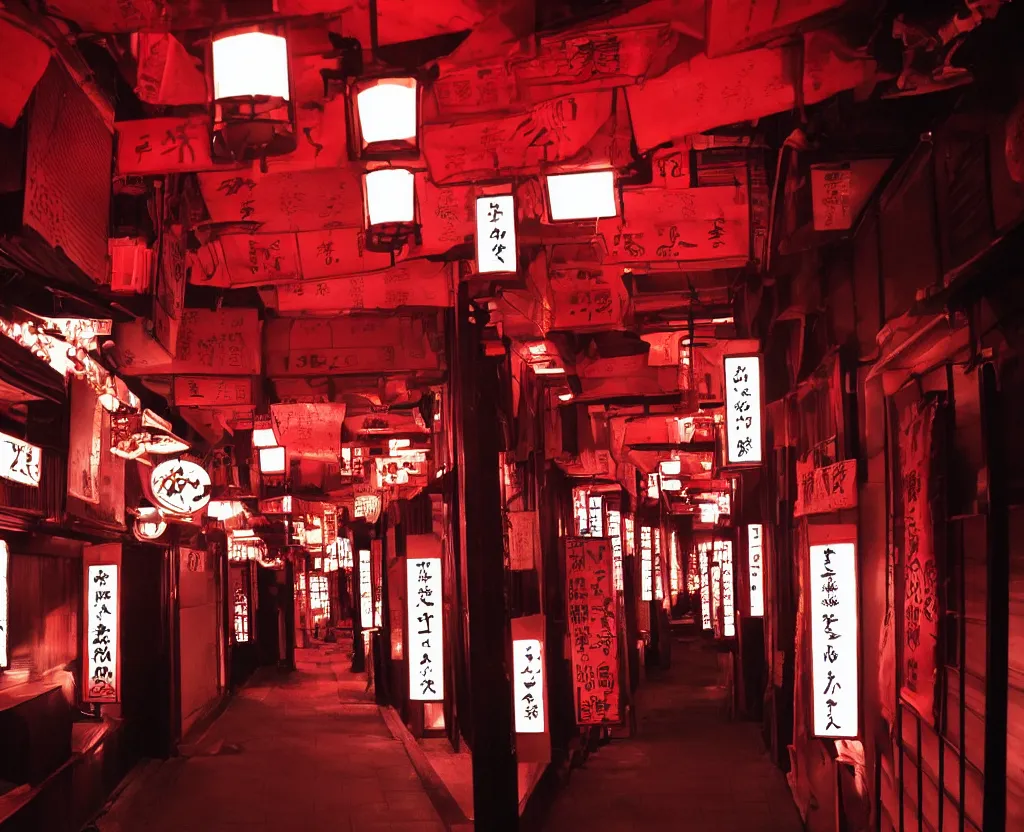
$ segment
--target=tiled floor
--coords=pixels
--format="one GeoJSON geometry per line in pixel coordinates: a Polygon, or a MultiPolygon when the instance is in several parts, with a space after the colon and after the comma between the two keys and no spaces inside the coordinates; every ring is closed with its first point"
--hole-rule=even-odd
{"type": "Polygon", "coordinates": [[[573,771],[567,784],[556,797],[544,825],[545,832],[624,832],[628,830],[683,830],[697,832],[795,832],[803,829],[782,772],[773,766],[764,751],[758,725],[730,720],[726,707],[718,654],[700,638],[679,638],[673,646],[672,667],[662,678],[644,679],[638,704],[637,737],[617,739],[592,754],[583,767],[573,771]]]}
{"type": "Polygon", "coordinates": [[[188,756],[149,767],[96,823],[101,832],[303,832],[444,832],[442,825],[400,741],[393,739],[365,687],[365,679],[347,673],[348,657],[337,645],[327,645],[298,653],[298,671],[288,675],[264,669],[230,704],[188,756]]]}

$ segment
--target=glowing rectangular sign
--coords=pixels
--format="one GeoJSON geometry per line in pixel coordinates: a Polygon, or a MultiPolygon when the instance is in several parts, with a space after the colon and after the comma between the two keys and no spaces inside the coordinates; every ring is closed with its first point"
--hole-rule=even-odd
{"type": "Polygon", "coordinates": [[[603,537],[603,498],[599,495],[591,495],[588,500],[588,535],[594,537],[603,537]]]}
{"type": "Polygon", "coordinates": [[[858,621],[855,544],[850,541],[810,545],[810,598],[813,716],[813,732],[815,736],[833,738],[856,738],[859,732],[858,621]]]}
{"type": "Polygon", "coordinates": [[[659,527],[653,530],[654,540],[654,595],[656,600],[663,600],[662,569],[662,558],[661,535],[659,527]]]}
{"type": "Polygon", "coordinates": [[[573,668],[573,700],[575,704],[577,725],[616,723],[621,719],[617,612],[611,578],[611,550],[607,540],[591,538],[571,538],[566,540],[566,588],[568,604],[569,637],[573,668]]]}
{"type": "Polygon", "coordinates": [[[517,733],[545,733],[544,689],[544,665],[542,645],[540,639],[520,639],[513,641],[513,686],[515,721],[515,729],[517,733]]]}
{"type": "Polygon", "coordinates": [[[444,697],[444,650],[443,631],[441,558],[410,558],[407,562],[407,597],[410,645],[410,699],[418,701],[442,701],[444,697]]]}
{"type": "Polygon", "coordinates": [[[374,623],[373,588],[371,570],[371,552],[367,549],[360,549],[359,554],[360,619],[361,629],[366,630],[373,629],[374,623]]]}
{"type": "Polygon", "coordinates": [[[614,587],[617,592],[623,591],[623,552],[621,532],[621,514],[619,510],[608,510],[607,515],[608,535],[611,541],[613,558],[613,577],[614,587]]]}
{"type": "Polygon", "coordinates": [[[16,483],[33,487],[38,487],[41,479],[41,449],[22,440],[4,433],[0,433],[0,477],[16,483]]]}
{"type": "Polygon", "coordinates": [[[88,548],[85,563],[85,642],[83,651],[85,675],[82,699],[87,702],[100,703],[116,703],[119,699],[119,577],[120,545],[107,544],[88,548]]]}
{"type": "Polygon", "coordinates": [[[515,273],[517,269],[517,255],[515,201],[512,195],[481,196],[476,202],[476,230],[477,272],[482,274],[497,273],[515,273]]]}
{"type": "Polygon", "coordinates": [[[748,524],[748,560],[750,599],[750,617],[764,617],[764,598],[762,557],[763,553],[763,528],[761,524],[748,524]]]}
{"type": "Polygon", "coordinates": [[[652,532],[651,527],[642,525],[640,530],[641,566],[641,601],[653,601],[653,555],[652,532]]]}
{"type": "Polygon", "coordinates": [[[9,550],[6,542],[0,539],[0,668],[7,668],[9,663],[9,550]]]}
{"type": "Polygon", "coordinates": [[[762,432],[761,373],[761,357],[757,355],[725,356],[724,367],[726,450],[725,457],[726,465],[756,465],[763,462],[762,432]]]}
{"type": "Polygon", "coordinates": [[[700,575],[701,610],[702,614],[702,630],[712,630],[709,576],[709,548],[706,544],[701,546],[699,553],[700,575]]]}
{"type": "Polygon", "coordinates": [[[716,552],[721,574],[721,603],[723,615],[723,636],[727,638],[736,636],[735,624],[734,581],[732,541],[722,541],[720,545],[716,542],[716,552]]]}

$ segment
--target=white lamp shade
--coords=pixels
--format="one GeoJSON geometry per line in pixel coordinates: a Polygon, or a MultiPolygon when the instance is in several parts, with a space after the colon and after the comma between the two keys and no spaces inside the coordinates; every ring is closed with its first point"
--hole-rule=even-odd
{"type": "Polygon", "coordinates": [[[289,99],[289,75],[287,41],[284,37],[256,31],[223,36],[214,40],[212,46],[214,93],[215,100],[246,96],[268,96],[289,99]]]}
{"type": "Polygon", "coordinates": [[[417,134],[417,81],[411,78],[381,79],[357,93],[356,98],[360,132],[364,146],[386,141],[415,141],[417,134]]]}
{"type": "Polygon", "coordinates": [[[386,168],[368,172],[364,177],[365,193],[369,225],[374,226],[386,223],[408,223],[414,220],[415,181],[413,173],[408,170],[396,168],[386,168]]]}
{"type": "Polygon", "coordinates": [[[546,176],[551,219],[555,221],[614,217],[617,213],[617,201],[615,197],[615,175],[613,170],[566,174],[555,174],[546,176]]]}
{"type": "Polygon", "coordinates": [[[266,448],[278,445],[278,440],[275,431],[273,427],[257,428],[253,430],[253,435],[252,439],[254,448],[266,448]]]}
{"type": "Polygon", "coordinates": [[[261,473],[266,474],[283,474],[286,469],[286,452],[284,447],[280,446],[264,448],[259,448],[259,465],[261,473]]]}

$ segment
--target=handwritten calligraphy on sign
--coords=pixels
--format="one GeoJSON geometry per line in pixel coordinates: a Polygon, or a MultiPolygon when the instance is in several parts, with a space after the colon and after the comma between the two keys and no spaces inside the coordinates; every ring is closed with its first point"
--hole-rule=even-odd
{"type": "Polygon", "coordinates": [[[623,591],[623,558],[622,535],[621,512],[616,509],[610,509],[607,514],[608,535],[612,543],[614,587],[617,593],[623,591]]]}
{"type": "Polygon", "coordinates": [[[187,277],[187,256],[185,236],[181,225],[175,224],[164,229],[160,250],[160,256],[153,311],[154,333],[157,341],[172,355],[176,354],[184,305],[187,277]]]}
{"type": "Polygon", "coordinates": [[[736,636],[735,625],[735,609],[733,559],[732,542],[728,540],[716,541],[715,551],[720,570],[721,594],[721,605],[723,617],[723,637],[730,638],[736,636]]]}
{"type": "MultiPolygon", "coordinates": [[[[626,88],[626,95],[638,147],[642,153],[677,137],[704,132],[719,125],[751,120],[792,109],[796,102],[789,48],[764,48],[716,58],[700,54],[672,68],[660,76],[626,88]],[[665,119],[665,112],[676,113],[676,118],[665,119]]],[[[852,89],[869,78],[874,70],[874,61],[851,59],[817,33],[805,36],[805,49],[815,60],[808,59],[803,80],[804,104],[818,103],[846,89],[852,89]],[[829,71],[823,72],[820,65],[825,65],[829,71]]]]}
{"type": "Polygon", "coordinates": [[[581,151],[612,116],[612,92],[592,92],[566,96],[541,103],[526,112],[501,118],[431,125],[423,127],[423,152],[432,180],[437,184],[469,181],[481,173],[493,178],[496,170],[504,173],[523,172],[538,168],[541,164],[567,160],[581,151]]]}
{"type": "Polygon", "coordinates": [[[700,549],[699,554],[700,584],[702,627],[704,631],[712,630],[711,609],[710,576],[710,544],[703,544],[700,549]]]}
{"type": "Polygon", "coordinates": [[[252,235],[224,235],[219,241],[223,255],[223,264],[227,269],[230,286],[272,285],[302,278],[303,274],[299,259],[296,234],[256,234],[252,235]]]}
{"type": "Polygon", "coordinates": [[[938,578],[934,540],[934,521],[932,511],[931,459],[934,440],[933,432],[937,406],[933,401],[919,410],[915,407],[902,414],[899,441],[902,498],[904,517],[903,566],[904,574],[903,624],[904,642],[901,653],[902,669],[901,697],[913,705],[920,715],[930,722],[934,717],[939,617],[938,594],[938,578]]]}
{"type": "Polygon", "coordinates": [[[258,223],[260,232],[272,234],[347,227],[358,228],[363,224],[362,184],[349,166],[332,168],[280,172],[257,176],[248,171],[198,173],[200,189],[212,221],[216,223],[230,223],[247,222],[258,223]]]}
{"type": "Polygon", "coordinates": [[[761,357],[756,355],[728,356],[724,357],[725,405],[725,419],[727,444],[726,465],[756,465],[763,461],[762,437],[761,368],[761,357]]]}
{"type": "Polygon", "coordinates": [[[419,206],[422,242],[413,252],[417,256],[445,253],[454,246],[463,245],[472,239],[477,227],[476,221],[477,187],[469,185],[459,185],[444,187],[436,187],[425,172],[416,175],[416,194],[419,206]]]}
{"type": "Polygon", "coordinates": [[[621,278],[621,269],[579,268],[554,270],[549,274],[548,300],[551,311],[550,329],[601,330],[621,328],[628,300],[628,294],[621,278]]]}
{"type": "Polygon", "coordinates": [[[712,261],[712,265],[721,260],[747,260],[750,255],[750,218],[746,187],[725,185],[683,189],[653,188],[630,189],[622,192],[622,216],[600,220],[597,227],[608,249],[605,263],[625,263],[641,261],[668,262],[691,262],[712,261]]]}
{"type": "Polygon", "coordinates": [[[360,608],[360,623],[363,631],[374,628],[373,581],[371,568],[371,551],[367,549],[362,549],[358,552],[360,608]]]}
{"type": "Polygon", "coordinates": [[[507,512],[510,567],[513,571],[523,571],[535,569],[541,553],[538,513],[534,511],[511,511],[507,512]]]}
{"type": "Polygon", "coordinates": [[[750,601],[750,617],[763,617],[764,613],[763,557],[763,524],[748,524],[747,528],[748,534],[747,546],[750,601]]]}
{"type": "Polygon", "coordinates": [[[808,515],[832,512],[857,507],[857,465],[856,460],[843,461],[820,468],[815,468],[812,459],[796,461],[797,497],[794,506],[794,516],[798,517],[808,515]]]}
{"type": "Polygon", "coordinates": [[[119,543],[86,547],[83,558],[85,568],[84,583],[85,625],[83,652],[85,681],[82,693],[84,702],[113,703],[119,701],[120,673],[119,638],[120,611],[119,606],[120,597],[119,588],[121,549],[119,543]]]}
{"type": "Polygon", "coordinates": [[[293,404],[271,404],[271,411],[279,443],[285,447],[291,457],[336,462],[341,454],[341,434],[347,406],[342,403],[297,403],[293,404]]]}
{"type": "Polygon", "coordinates": [[[409,558],[407,562],[407,596],[410,647],[409,658],[409,698],[416,701],[444,701],[444,640],[441,561],[439,557],[425,558],[409,558]]]}
{"type": "Polygon", "coordinates": [[[249,376],[231,377],[200,376],[175,376],[173,386],[173,401],[176,406],[211,407],[253,405],[253,378],[249,376]]]}
{"type": "Polygon", "coordinates": [[[0,478],[31,487],[39,487],[41,478],[41,463],[42,455],[41,448],[10,435],[0,432],[0,478]]]}
{"type": "Polygon", "coordinates": [[[853,220],[851,209],[851,196],[853,172],[849,163],[843,164],[817,164],[811,166],[811,184],[813,203],[813,226],[815,230],[822,231],[846,230],[851,228],[853,220]]]}
{"type": "Polygon", "coordinates": [[[858,624],[855,544],[850,541],[811,545],[809,570],[813,706],[813,734],[820,737],[839,738],[856,738],[859,732],[858,624]]]}
{"type": "Polygon", "coordinates": [[[460,116],[475,115],[507,110],[518,97],[516,79],[505,60],[475,63],[470,66],[456,66],[442,59],[439,63],[440,75],[431,88],[435,103],[434,112],[428,115],[428,121],[440,121],[452,119],[460,116]]]}
{"type": "Polygon", "coordinates": [[[676,146],[657,150],[652,157],[652,184],[658,187],[671,190],[687,189],[691,187],[690,166],[690,150],[685,147],[676,146]]]}
{"type": "Polygon", "coordinates": [[[173,358],[149,336],[140,322],[114,325],[122,374],[130,376],[155,374],[164,375],[182,374],[205,375],[254,375],[261,371],[260,320],[256,309],[184,309],[182,315],[177,357],[173,358]]]}
{"type": "Polygon", "coordinates": [[[511,195],[493,195],[476,198],[476,238],[477,272],[482,274],[499,273],[515,273],[517,268],[516,211],[515,198],[511,195]]]}
{"type": "Polygon", "coordinates": [[[513,640],[513,693],[515,712],[515,728],[517,733],[543,733],[545,729],[544,659],[541,640],[534,638],[513,640]]]}
{"type": "MultiPolygon", "coordinates": [[[[360,273],[387,268],[392,265],[390,253],[370,252],[365,249],[365,232],[360,228],[336,228],[320,231],[301,232],[297,234],[298,253],[301,263],[301,277],[307,280],[327,278],[360,273]]],[[[397,259],[404,259],[404,253],[398,252],[397,259]]]]}
{"type": "Polygon", "coordinates": [[[404,307],[446,307],[451,305],[453,290],[450,263],[422,260],[410,260],[392,268],[360,275],[314,281],[308,280],[277,287],[276,293],[277,309],[283,313],[310,311],[321,312],[343,310],[374,309],[398,309],[404,307]]]}
{"type": "Polygon", "coordinates": [[[640,532],[641,572],[640,578],[641,582],[641,592],[640,596],[642,601],[653,601],[654,568],[653,563],[653,539],[651,526],[641,526],[640,532]]]}
{"type": "Polygon", "coordinates": [[[608,540],[591,538],[566,538],[566,571],[570,644],[573,664],[574,696],[577,723],[583,725],[617,723],[620,719],[618,632],[616,605],[612,581],[611,547],[608,540]]]}
{"type": "Polygon", "coordinates": [[[512,61],[512,69],[522,86],[536,97],[561,91],[602,89],[630,84],[645,76],[659,74],[677,42],[677,36],[669,27],[661,25],[641,26],[590,30],[540,38],[535,58],[512,61]]]}
{"type": "Polygon", "coordinates": [[[212,161],[210,152],[211,142],[210,122],[208,116],[184,116],[135,120],[114,123],[117,140],[116,171],[118,176],[133,175],[147,176],[189,172],[208,171],[220,166],[212,161]]]}

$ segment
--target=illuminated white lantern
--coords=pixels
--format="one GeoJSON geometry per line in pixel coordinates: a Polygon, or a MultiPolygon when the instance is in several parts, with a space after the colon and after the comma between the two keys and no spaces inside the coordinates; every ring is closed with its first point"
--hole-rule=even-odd
{"type": "Polygon", "coordinates": [[[546,176],[551,221],[594,219],[613,217],[617,215],[617,204],[614,171],[605,170],[579,173],[553,174],[546,176]]]}
{"type": "Polygon", "coordinates": [[[279,441],[274,427],[272,418],[268,417],[262,417],[257,420],[253,427],[252,443],[254,448],[265,448],[274,447],[279,445],[279,441]]]}
{"type": "Polygon", "coordinates": [[[481,274],[500,273],[515,273],[517,269],[516,212],[514,196],[510,195],[480,196],[476,202],[476,232],[477,272],[481,274]]]}
{"type": "Polygon", "coordinates": [[[284,474],[287,469],[286,449],[282,446],[274,446],[272,447],[264,447],[258,449],[259,457],[259,466],[261,474],[277,475],[284,474]]]}
{"type": "Polygon", "coordinates": [[[297,146],[290,89],[288,43],[282,30],[253,27],[245,30],[234,30],[215,34],[212,40],[211,61],[213,96],[213,155],[218,159],[249,160],[292,152],[297,146]]]}
{"type": "Polygon", "coordinates": [[[416,154],[418,149],[418,108],[419,86],[415,78],[407,77],[390,77],[360,81],[353,87],[351,95],[355,101],[356,150],[359,158],[368,159],[382,159],[404,157],[416,154]]]}
{"type": "Polygon", "coordinates": [[[415,215],[415,178],[411,171],[400,168],[381,168],[364,174],[364,183],[367,220],[370,227],[388,224],[412,223],[415,215]]]}

